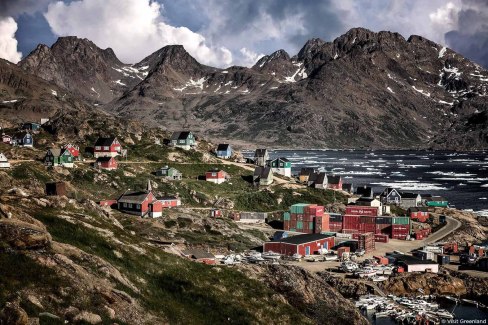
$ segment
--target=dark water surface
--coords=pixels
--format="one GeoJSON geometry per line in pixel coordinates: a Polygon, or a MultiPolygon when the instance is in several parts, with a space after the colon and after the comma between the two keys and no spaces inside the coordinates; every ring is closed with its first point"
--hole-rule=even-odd
{"type": "MultiPolygon", "coordinates": [[[[292,173],[297,173],[303,167],[313,167],[319,169],[324,169],[327,173],[342,175],[345,183],[353,183],[355,187],[364,184],[370,184],[378,192],[389,186],[405,191],[428,193],[445,196],[454,207],[461,209],[471,209],[488,213],[488,153],[483,152],[459,153],[448,151],[409,151],[387,150],[370,151],[364,150],[274,150],[270,152],[271,158],[286,157],[292,161],[292,173]]],[[[244,152],[244,156],[253,157],[253,152],[244,152]]]]}

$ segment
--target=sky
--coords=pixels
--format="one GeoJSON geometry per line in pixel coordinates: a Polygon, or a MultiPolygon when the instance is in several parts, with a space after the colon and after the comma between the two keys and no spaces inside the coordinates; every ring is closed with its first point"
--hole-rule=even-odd
{"type": "Polygon", "coordinates": [[[488,0],[295,0],[62,0],[0,0],[0,57],[16,63],[31,52],[40,43],[50,46],[61,36],[76,36],[89,39],[102,48],[111,47],[122,62],[135,63],[166,45],[180,44],[201,63],[218,67],[236,65],[251,66],[262,56],[283,48],[291,55],[296,54],[308,39],[315,38],[331,41],[354,27],[364,27],[376,32],[384,30],[398,32],[407,38],[411,35],[420,35],[449,47],[483,66],[488,68],[488,0]]]}

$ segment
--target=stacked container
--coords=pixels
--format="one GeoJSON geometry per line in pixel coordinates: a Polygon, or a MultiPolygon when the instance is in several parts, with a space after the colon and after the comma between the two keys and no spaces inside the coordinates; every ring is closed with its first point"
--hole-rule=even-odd
{"type": "Polygon", "coordinates": [[[350,247],[344,246],[339,248],[338,247],[337,252],[338,258],[341,258],[344,253],[346,252],[350,252],[350,247]]]}
{"type": "Polygon", "coordinates": [[[358,247],[359,249],[363,249],[365,252],[369,252],[373,250],[374,250],[375,246],[374,235],[374,233],[370,232],[368,233],[360,234],[358,240],[358,247]]]}
{"type": "Polygon", "coordinates": [[[408,217],[392,217],[392,227],[391,238],[405,240],[410,234],[410,218],[408,217]]]}
{"type": "Polygon", "coordinates": [[[383,234],[375,234],[374,237],[375,242],[388,243],[389,239],[389,235],[383,234]]]}
{"type": "Polygon", "coordinates": [[[329,231],[329,218],[328,214],[324,213],[324,207],[314,204],[310,204],[298,203],[300,204],[295,204],[290,207],[290,212],[285,212],[283,216],[283,229],[286,230],[307,233],[319,233],[323,231],[329,231]]]}
{"type": "Polygon", "coordinates": [[[343,216],[339,214],[328,214],[330,215],[329,224],[330,231],[338,232],[342,231],[343,227],[343,216]]]}
{"type": "Polygon", "coordinates": [[[378,207],[364,206],[358,206],[352,205],[350,206],[346,206],[346,210],[345,214],[350,215],[371,216],[378,216],[380,211],[378,207]]]}
{"type": "Polygon", "coordinates": [[[375,220],[375,233],[378,234],[385,234],[390,235],[391,233],[392,217],[388,217],[380,216],[382,217],[377,217],[375,220]]]}

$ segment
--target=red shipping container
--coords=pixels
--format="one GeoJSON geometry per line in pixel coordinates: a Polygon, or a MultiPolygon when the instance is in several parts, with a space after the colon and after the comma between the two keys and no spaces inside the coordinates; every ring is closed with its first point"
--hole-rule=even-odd
{"type": "Polygon", "coordinates": [[[342,229],[342,231],[341,232],[346,234],[350,234],[359,233],[359,230],[355,229],[342,229]]]}
{"type": "Polygon", "coordinates": [[[330,221],[329,226],[330,231],[337,232],[341,231],[342,229],[342,222],[331,222],[330,221]]]}
{"type": "Polygon", "coordinates": [[[337,249],[337,254],[339,258],[341,258],[343,254],[343,253],[348,252],[350,252],[350,248],[348,247],[341,247],[337,249]]]}
{"type": "Polygon", "coordinates": [[[360,217],[361,216],[349,215],[344,215],[343,218],[343,229],[359,229],[360,217]]]}
{"type": "Polygon", "coordinates": [[[358,233],[353,233],[352,235],[352,239],[358,240],[356,239],[358,239],[360,234],[358,233]]]}
{"type": "Polygon", "coordinates": [[[285,220],[283,224],[283,229],[285,230],[289,230],[290,228],[290,224],[291,224],[289,220],[285,220]]]}
{"type": "Polygon", "coordinates": [[[362,206],[346,206],[346,215],[374,216],[378,216],[378,207],[362,206]]]}
{"type": "Polygon", "coordinates": [[[321,231],[329,231],[329,216],[327,215],[323,215],[325,216],[316,216],[315,219],[315,227],[316,231],[315,232],[317,233],[321,231]]]}
{"type": "Polygon", "coordinates": [[[386,233],[391,234],[391,224],[376,224],[375,231],[375,233],[379,234],[386,233]]]}

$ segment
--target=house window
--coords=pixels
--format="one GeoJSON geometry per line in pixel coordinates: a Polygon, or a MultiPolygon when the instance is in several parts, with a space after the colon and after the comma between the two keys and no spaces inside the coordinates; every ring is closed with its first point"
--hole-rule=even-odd
{"type": "Polygon", "coordinates": [[[111,148],[108,146],[104,146],[103,150],[106,151],[107,151],[111,148]]]}
{"type": "Polygon", "coordinates": [[[185,142],[185,140],[179,140],[180,145],[181,144],[184,144],[185,142]]]}
{"type": "Polygon", "coordinates": [[[283,163],[280,163],[280,167],[283,167],[283,163]]]}
{"type": "Polygon", "coordinates": [[[96,145],[95,150],[101,150],[101,147],[99,146],[97,146],[96,145]]]}
{"type": "Polygon", "coordinates": [[[136,206],[137,209],[140,209],[141,207],[140,203],[139,205],[138,203],[136,206]]]}
{"type": "Polygon", "coordinates": [[[212,173],[211,175],[212,177],[216,177],[217,175],[217,173],[212,173]]]}
{"type": "Polygon", "coordinates": [[[131,203],[129,203],[129,208],[133,208],[133,204],[131,203]]]}
{"type": "Polygon", "coordinates": [[[123,203],[123,207],[127,208],[125,207],[127,207],[127,203],[123,203]]]}

